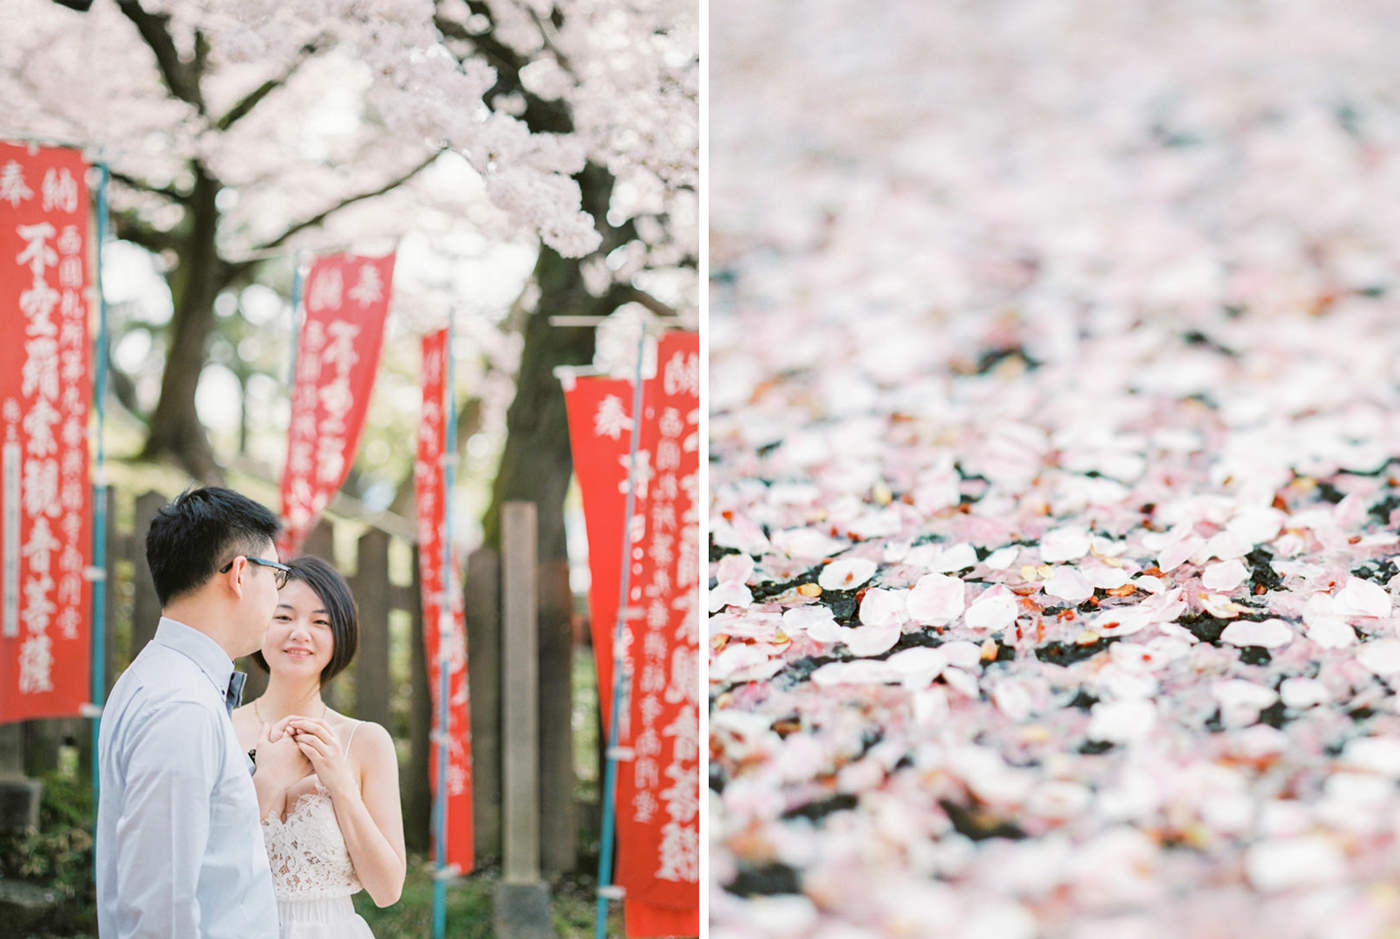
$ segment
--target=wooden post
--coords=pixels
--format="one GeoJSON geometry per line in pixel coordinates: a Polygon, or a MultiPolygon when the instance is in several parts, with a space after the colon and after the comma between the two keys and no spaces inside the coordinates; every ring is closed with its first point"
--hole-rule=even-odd
{"type": "Polygon", "coordinates": [[[149,491],[136,498],[132,538],[134,548],[132,552],[133,570],[133,596],[130,645],[128,660],[133,659],[153,637],[157,628],[161,610],[145,555],[146,538],[151,522],[159,510],[169,501],[161,493],[149,491]]]}
{"type": "Polygon", "coordinates": [[[500,558],[492,548],[481,548],[469,554],[466,577],[464,605],[467,636],[472,752],[474,840],[477,860],[501,857],[501,678],[500,558]]]}
{"type": "Polygon", "coordinates": [[[504,833],[504,881],[529,884],[540,879],[539,842],[538,687],[536,516],[534,503],[508,501],[503,507],[503,664],[502,679],[503,691],[505,828],[504,833]]]}
{"type": "Polygon", "coordinates": [[[540,565],[538,582],[539,594],[539,768],[540,790],[541,863],[546,873],[557,874],[572,871],[577,863],[577,827],[573,793],[574,787],[572,714],[572,599],[567,561],[551,561],[540,565]]]}
{"type": "Polygon", "coordinates": [[[411,681],[410,724],[410,757],[406,766],[401,769],[401,789],[405,810],[405,842],[416,851],[428,851],[431,845],[431,800],[429,776],[432,711],[423,624],[421,572],[415,551],[413,593],[411,608],[411,672],[415,680],[411,681]]]}
{"type": "Polygon", "coordinates": [[[388,624],[390,601],[388,564],[389,534],[379,529],[371,529],[358,540],[357,572],[352,585],[359,612],[359,643],[355,667],[356,717],[390,727],[389,692],[389,631],[388,624]]]}

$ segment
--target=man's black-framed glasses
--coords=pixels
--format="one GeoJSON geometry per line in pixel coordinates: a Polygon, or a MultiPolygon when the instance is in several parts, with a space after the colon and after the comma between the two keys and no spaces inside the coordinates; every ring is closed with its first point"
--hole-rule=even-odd
{"type": "MultiPolygon", "coordinates": [[[[244,555],[249,563],[273,569],[276,589],[280,590],[285,586],[291,569],[287,566],[278,562],[256,557],[244,555]]],[[[219,573],[225,573],[229,571],[236,557],[219,569],[219,573]]]]}

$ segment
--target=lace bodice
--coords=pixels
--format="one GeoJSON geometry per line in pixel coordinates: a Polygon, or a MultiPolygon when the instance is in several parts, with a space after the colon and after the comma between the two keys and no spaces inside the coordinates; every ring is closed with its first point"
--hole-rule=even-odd
{"type": "Polygon", "coordinates": [[[350,895],[362,889],[352,864],[337,820],[329,793],[318,784],[317,788],[300,796],[284,821],[273,814],[261,823],[273,877],[276,895],[279,900],[300,899],[320,899],[350,895]]]}

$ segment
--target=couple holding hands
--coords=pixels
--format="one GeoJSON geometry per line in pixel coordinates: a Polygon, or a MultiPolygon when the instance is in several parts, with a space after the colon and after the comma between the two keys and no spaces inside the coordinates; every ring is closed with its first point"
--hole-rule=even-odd
{"type": "Polygon", "coordinates": [[[281,564],[274,545],[281,523],[267,508],[227,489],[212,487],[187,492],[162,509],[149,528],[145,551],[163,613],[156,633],[115,684],[104,708],[99,743],[100,789],[96,847],[99,930],[101,937],[238,937],[242,939],[365,939],[370,927],[354,911],[350,895],[364,888],[379,907],[398,900],[406,866],[395,747],[385,728],[331,711],[320,690],[353,659],[359,634],[355,604],[344,579],[326,562],[309,556],[281,564]],[[240,708],[244,674],[233,670],[233,660],[249,654],[270,674],[265,694],[240,708]]]}

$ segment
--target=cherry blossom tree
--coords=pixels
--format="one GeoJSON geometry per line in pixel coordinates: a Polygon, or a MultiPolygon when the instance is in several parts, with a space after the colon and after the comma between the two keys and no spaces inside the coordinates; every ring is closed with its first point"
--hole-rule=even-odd
{"type": "MultiPolygon", "coordinates": [[[[195,407],[195,392],[217,321],[217,297],[266,276],[267,261],[300,249],[345,247],[371,252],[413,232],[444,240],[465,229],[490,238],[539,243],[538,262],[515,319],[526,337],[496,497],[535,499],[543,519],[558,518],[569,469],[562,400],[551,373],[555,364],[591,361],[592,331],[550,328],[548,316],[559,313],[605,315],[633,301],[665,316],[695,308],[698,45],[695,5],[669,1],[637,8],[610,0],[567,2],[326,0],[310,3],[143,0],[100,0],[82,15],[40,0],[21,0],[10,15],[0,56],[0,94],[7,103],[1,134],[83,143],[111,166],[115,234],[156,254],[164,265],[173,303],[159,399],[150,416],[144,456],[173,459],[199,478],[221,474],[195,407]]],[[[411,327],[440,325],[455,298],[429,289],[414,298],[411,327]]],[[[542,553],[562,555],[562,522],[542,526],[542,553]]]]}

